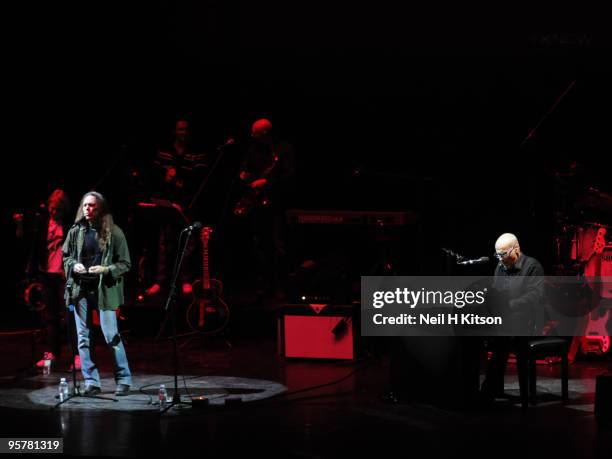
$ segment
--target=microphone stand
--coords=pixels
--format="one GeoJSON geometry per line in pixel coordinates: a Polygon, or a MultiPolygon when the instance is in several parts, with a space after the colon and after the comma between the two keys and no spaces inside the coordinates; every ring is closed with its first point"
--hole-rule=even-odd
{"type": "MultiPolygon", "coordinates": [[[[576,80],[572,80],[562,93],[557,98],[553,104],[549,108],[541,117],[533,128],[528,132],[527,136],[523,139],[518,148],[521,152],[530,140],[534,138],[539,128],[545,121],[556,109],[568,93],[572,90],[576,83],[576,80]]],[[[528,178],[529,182],[529,186],[532,191],[530,201],[530,211],[532,218],[536,218],[536,206],[535,199],[537,187],[535,174],[529,174],[528,178]]]]}
{"type": "Polygon", "coordinates": [[[163,414],[174,406],[179,405],[186,405],[191,406],[191,403],[181,401],[178,386],[178,349],[177,340],[176,317],[175,308],[176,310],[176,287],[177,281],[189,241],[194,228],[191,226],[181,232],[179,239],[179,245],[185,230],[187,234],[179,256],[176,261],[169,293],[164,310],[170,315],[171,327],[171,338],[173,346],[174,391],[172,398],[172,402],[167,405],[159,414],[163,414]]]}
{"type": "Polygon", "coordinates": [[[213,175],[220,161],[224,157],[226,147],[233,144],[233,139],[229,139],[231,140],[220,146],[215,149],[219,153],[212,166],[209,172],[203,180],[187,208],[191,210],[199,197],[213,175]]]}
{"type": "Polygon", "coordinates": [[[120,151],[111,165],[103,174],[100,178],[91,189],[96,190],[104,183],[110,174],[116,167],[119,163],[122,157],[126,157],[128,153],[126,151],[128,146],[124,145],[120,145],[120,151]]]}
{"type": "Polygon", "coordinates": [[[461,264],[460,263],[465,257],[449,249],[443,248],[440,249],[446,254],[446,261],[447,275],[450,276],[452,275],[452,259],[455,258],[457,264],[461,264]]]}
{"type": "Polygon", "coordinates": [[[549,115],[553,113],[556,108],[560,103],[563,99],[570,91],[575,85],[576,81],[572,80],[566,88],[558,97],[553,104],[547,111],[539,120],[535,126],[529,131],[528,135],[524,138],[519,147],[519,148],[523,148],[527,142],[533,138],[542,123],[547,119],[549,115]]]}

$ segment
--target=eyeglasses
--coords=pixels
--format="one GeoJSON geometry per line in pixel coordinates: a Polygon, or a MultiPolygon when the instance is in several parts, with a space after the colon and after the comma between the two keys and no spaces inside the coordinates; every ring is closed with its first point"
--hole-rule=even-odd
{"type": "Polygon", "coordinates": [[[501,260],[504,258],[508,257],[516,247],[516,245],[504,252],[496,252],[494,256],[499,260],[501,260]]]}

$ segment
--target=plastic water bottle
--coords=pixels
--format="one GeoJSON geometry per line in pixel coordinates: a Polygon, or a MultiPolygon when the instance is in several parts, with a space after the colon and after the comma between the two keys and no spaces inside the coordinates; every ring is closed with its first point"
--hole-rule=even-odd
{"type": "Polygon", "coordinates": [[[161,384],[159,388],[159,407],[160,411],[162,411],[166,408],[167,404],[168,396],[166,388],[164,384],[161,384]]]}
{"type": "Polygon", "coordinates": [[[44,353],[43,371],[43,375],[46,376],[50,375],[51,369],[51,365],[52,361],[48,353],[44,353]]]}
{"type": "Polygon", "coordinates": [[[59,386],[59,400],[62,402],[68,399],[69,395],[69,387],[66,378],[61,378],[59,386]]]}

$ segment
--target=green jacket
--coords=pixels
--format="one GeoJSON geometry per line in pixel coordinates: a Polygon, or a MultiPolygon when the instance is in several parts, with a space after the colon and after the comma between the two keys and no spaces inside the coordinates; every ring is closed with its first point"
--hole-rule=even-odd
{"type": "MultiPolygon", "coordinates": [[[[110,238],[103,252],[101,265],[109,267],[109,272],[105,274],[100,274],[100,278],[98,290],[98,309],[103,310],[115,310],[124,303],[123,276],[132,267],[127,243],[124,233],[117,225],[113,225],[110,238]]],[[[80,286],[73,279],[72,271],[74,265],[81,261],[81,254],[84,242],[85,226],[79,225],[72,227],[69,231],[63,246],[63,261],[67,282],[65,299],[67,307],[79,298],[80,286]]]]}

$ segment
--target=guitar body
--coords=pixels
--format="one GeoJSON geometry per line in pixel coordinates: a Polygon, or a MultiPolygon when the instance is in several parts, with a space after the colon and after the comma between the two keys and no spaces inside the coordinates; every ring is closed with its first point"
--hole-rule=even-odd
{"type": "MultiPolygon", "coordinates": [[[[242,196],[235,205],[233,211],[234,215],[238,217],[245,217],[250,214],[252,210],[258,207],[264,207],[268,206],[270,202],[266,188],[251,188],[251,183],[247,184],[245,182],[245,189],[242,194],[242,196]]],[[[279,163],[279,156],[274,153],[271,163],[262,173],[260,178],[268,179],[279,163]]]]}
{"type": "Polygon", "coordinates": [[[193,283],[193,300],[187,310],[186,317],[187,322],[192,330],[206,334],[213,334],[221,332],[228,325],[230,314],[229,309],[227,305],[221,297],[223,286],[221,282],[215,279],[210,279],[208,243],[212,229],[209,227],[204,227],[201,232],[203,263],[203,278],[193,283]]]}
{"type": "Polygon", "coordinates": [[[253,189],[249,187],[243,194],[242,198],[237,203],[234,208],[234,215],[241,217],[247,217],[255,207],[264,207],[269,204],[269,200],[264,190],[260,189],[253,189]]]}
{"type": "Polygon", "coordinates": [[[205,289],[202,280],[196,281],[193,285],[193,299],[187,310],[187,322],[191,329],[199,332],[213,334],[222,331],[228,324],[230,315],[229,308],[221,297],[223,287],[221,282],[215,279],[210,279],[210,289],[205,289]]]}
{"type": "Polygon", "coordinates": [[[591,354],[602,355],[606,354],[610,351],[611,343],[611,339],[608,334],[607,325],[610,314],[610,310],[608,310],[603,314],[597,318],[593,318],[594,312],[589,316],[589,322],[586,329],[585,335],[582,339],[581,344],[581,352],[584,354],[591,354]]]}

